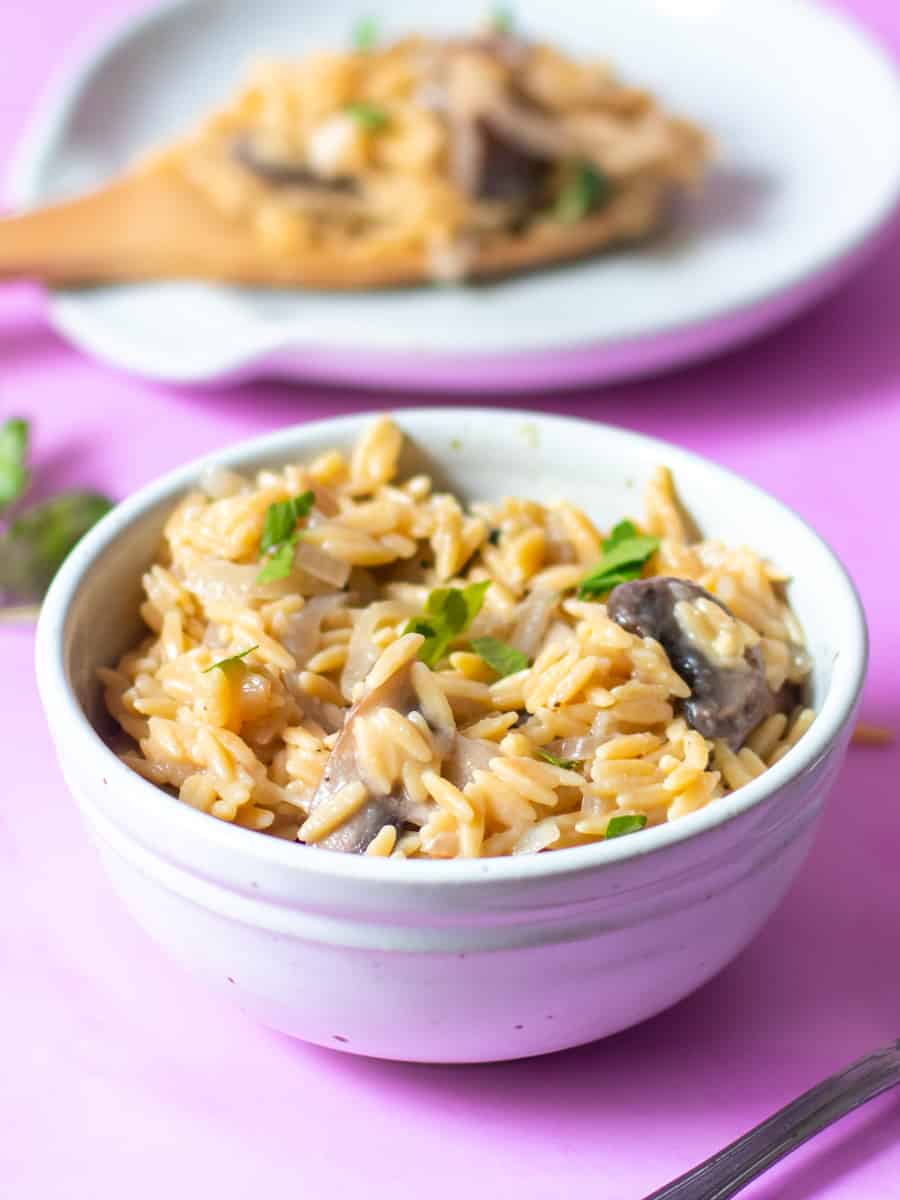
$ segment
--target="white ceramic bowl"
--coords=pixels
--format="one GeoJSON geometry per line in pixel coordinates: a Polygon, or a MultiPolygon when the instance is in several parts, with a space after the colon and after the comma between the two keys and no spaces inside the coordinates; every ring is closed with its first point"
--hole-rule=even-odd
{"type": "MultiPolygon", "coordinates": [[[[427,469],[468,496],[568,496],[604,522],[640,509],[641,486],[657,462],[673,467],[680,493],[706,535],[753,544],[794,575],[790,593],[813,655],[816,722],[799,744],[763,777],[698,813],[616,842],[525,857],[467,861],[395,861],[337,854],[267,838],[198,813],[136,776],[112,754],[92,724],[100,708],[94,669],[113,660],[136,636],[140,574],[154,553],[162,523],[178,496],[199,476],[203,460],[170,474],[122,503],[78,545],[56,578],[42,611],[36,647],[40,691],[63,770],[116,888],[136,917],[163,948],[263,1022],[287,1033],[349,1052],[406,1060],[458,1062],[515,1058],[577,1045],[631,1026],[671,1005],[715,974],[747,944],[779,903],[810,847],[817,819],[845,752],[866,661],[865,621],[853,585],[831,551],[798,516],[741,479],[681,449],[604,425],[509,411],[446,409],[403,411],[398,422],[410,436],[406,465],[427,469]]],[[[369,418],[363,415],[301,426],[240,445],[214,460],[250,469],[312,454],[335,444],[346,448],[369,418]]]]}

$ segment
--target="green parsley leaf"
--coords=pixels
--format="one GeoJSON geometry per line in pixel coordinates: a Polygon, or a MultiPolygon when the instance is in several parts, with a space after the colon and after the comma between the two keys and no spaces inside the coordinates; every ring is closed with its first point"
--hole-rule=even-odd
{"type": "Polygon", "coordinates": [[[205,674],[217,669],[225,671],[242,660],[253,651],[259,648],[257,643],[240,652],[225,658],[214,663],[210,666],[204,669],[201,673],[205,674]]]}
{"type": "Polygon", "coordinates": [[[469,627],[482,608],[485,594],[490,584],[489,580],[469,585],[465,589],[449,588],[434,589],[427,597],[422,616],[410,619],[403,633],[420,633],[425,639],[417,657],[433,668],[445,656],[451,642],[469,627]]]}
{"type": "Polygon", "coordinates": [[[315,500],[314,491],[308,491],[287,500],[271,504],[265,514],[263,530],[260,543],[260,553],[265,554],[290,537],[294,532],[298,520],[309,515],[315,500]]]}
{"type": "Polygon", "coordinates": [[[475,653],[493,670],[502,677],[516,673],[525,669],[529,666],[529,659],[525,654],[508,644],[496,638],[489,636],[472,639],[471,646],[475,653]]]}
{"type": "Polygon", "coordinates": [[[575,164],[570,178],[564,185],[555,205],[555,216],[561,223],[574,224],[605,203],[610,196],[611,186],[609,179],[597,168],[591,164],[583,162],[575,164]]]}
{"type": "Polygon", "coordinates": [[[362,18],[357,22],[352,32],[351,40],[354,49],[360,52],[371,52],[377,44],[379,39],[379,31],[377,21],[371,15],[362,18]]]}
{"type": "Polygon", "coordinates": [[[482,609],[486,593],[491,583],[490,579],[466,586],[461,592],[466,606],[467,614],[466,624],[460,632],[469,627],[482,609]]]}
{"type": "Polygon", "coordinates": [[[576,770],[579,765],[578,761],[573,759],[563,759],[555,756],[544,749],[540,748],[537,751],[538,757],[555,766],[567,770],[576,770]]]}
{"type": "Polygon", "coordinates": [[[348,105],[345,112],[352,117],[362,129],[373,132],[384,128],[389,122],[389,116],[386,110],[378,104],[361,102],[348,105]]]}
{"type": "Polygon", "coordinates": [[[266,555],[264,562],[256,577],[256,582],[261,584],[278,581],[287,577],[293,569],[295,553],[299,539],[299,532],[295,531],[266,555]]]}
{"type": "Polygon", "coordinates": [[[25,493],[29,481],[29,474],[25,464],[28,446],[28,422],[19,418],[11,418],[0,425],[0,510],[11,504],[25,493]]]}
{"type": "Polygon", "coordinates": [[[639,578],[644,565],[659,547],[659,539],[648,535],[639,534],[631,521],[625,520],[616,525],[608,538],[603,541],[601,558],[596,567],[578,583],[578,594],[579,598],[597,598],[606,594],[619,584],[639,578]]]}
{"type": "Polygon", "coordinates": [[[293,568],[294,556],[300,535],[296,527],[298,520],[307,517],[315,501],[314,492],[310,490],[287,500],[271,504],[266,511],[260,545],[260,552],[263,564],[256,578],[257,583],[273,582],[286,578],[293,568]]]}
{"type": "Polygon", "coordinates": [[[493,8],[491,12],[489,24],[492,31],[502,34],[507,34],[511,33],[514,25],[514,20],[512,11],[509,7],[498,5],[493,8]]]}
{"type": "Polygon", "coordinates": [[[501,537],[501,530],[498,528],[492,528],[489,533],[487,540],[492,546],[496,546],[499,544],[501,537]]]}
{"type": "Polygon", "coordinates": [[[645,814],[630,814],[613,817],[608,823],[605,836],[606,840],[635,832],[644,828],[648,822],[645,814]]]}
{"type": "Polygon", "coordinates": [[[79,539],[111,509],[112,503],[104,496],[89,491],[72,491],[47,499],[28,508],[0,536],[0,593],[24,601],[34,601],[42,598],[58,568],[79,539]]]}

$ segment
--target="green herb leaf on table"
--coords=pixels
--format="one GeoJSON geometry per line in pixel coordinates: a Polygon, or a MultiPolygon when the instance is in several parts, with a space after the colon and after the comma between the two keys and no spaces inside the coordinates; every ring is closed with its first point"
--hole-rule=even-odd
{"type": "Polygon", "coordinates": [[[425,639],[417,657],[433,668],[445,656],[451,642],[468,628],[481,610],[486,592],[490,584],[490,580],[468,585],[465,589],[449,588],[434,589],[427,597],[422,615],[411,619],[405,628],[404,633],[420,633],[425,639]]]}
{"type": "Polygon", "coordinates": [[[616,525],[608,538],[603,541],[600,562],[579,582],[577,591],[580,598],[599,598],[611,591],[618,584],[639,578],[644,565],[659,547],[659,539],[639,533],[631,521],[625,520],[616,525]]]}
{"type": "Polygon", "coordinates": [[[510,645],[496,638],[489,636],[472,639],[472,649],[486,664],[500,676],[504,677],[526,669],[529,665],[529,659],[524,653],[510,645]]]}
{"type": "Polygon", "coordinates": [[[378,104],[363,102],[359,102],[348,105],[345,112],[351,116],[362,129],[373,132],[384,128],[389,122],[388,112],[378,104]]]}
{"type": "Polygon", "coordinates": [[[42,598],[53,577],[67,555],[84,534],[111,509],[112,503],[104,496],[88,491],[72,491],[47,499],[28,508],[0,535],[0,592],[21,600],[34,601],[42,598]]]}
{"type": "Polygon", "coordinates": [[[604,204],[609,197],[612,185],[606,175],[592,164],[582,162],[574,166],[571,176],[564,185],[555,205],[555,217],[562,223],[573,224],[579,221],[604,204]]]}
{"type": "Polygon", "coordinates": [[[645,814],[624,814],[612,818],[607,826],[605,836],[606,840],[635,832],[644,828],[648,822],[645,814]]]}
{"type": "Polygon", "coordinates": [[[539,758],[552,765],[567,770],[576,770],[579,765],[578,761],[573,759],[565,759],[555,756],[543,748],[538,748],[537,753],[539,758]]]}
{"type": "Polygon", "coordinates": [[[377,44],[379,39],[379,31],[376,19],[372,15],[361,18],[356,24],[352,32],[351,40],[354,49],[360,52],[371,52],[377,44]]]}
{"type": "Polygon", "coordinates": [[[288,577],[293,567],[294,556],[300,535],[296,527],[298,521],[309,515],[315,500],[314,491],[307,491],[296,497],[271,504],[266,512],[260,543],[260,553],[264,562],[257,576],[257,583],[273,582],[288,577]]]}
{"type": "Polygon", "coordinates": [[[4,509],[21,497],[28,487],[29,475],[26,465],[28,442],[28,422],[19,418],[10,418],[0,426],[0,510],[4,509]]]}
{"type": "Polygon", "coordinates": [[[220,669],[227,672],[229,668],[242,661],[245,657],[258,648],[258,644],[255,644],[242,651],[218,661],[203,670],[203,674],[209,673],[216,669],[220,669]]]}

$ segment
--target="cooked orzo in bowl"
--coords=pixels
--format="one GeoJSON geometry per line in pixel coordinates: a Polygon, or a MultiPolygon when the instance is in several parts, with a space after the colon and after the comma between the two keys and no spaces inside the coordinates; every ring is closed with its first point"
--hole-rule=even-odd
{"type": "Polygon", "coordinates": [[[410,858],[490,857],[562,849],[631,834],[699,810],[756,778],[787,753],[813,722],[804,692],[810,668],[802,631],[785,595],[786,577],[757,550],[697,537],[662,462],[647,485],[641,513],[583,511],[563,496],[542,502],[526,497],[464,502],[424,474],[398,473],[404,435],[390,417],[378,417],[346,455],[337,449],[250,477],[219,466],[208,469],[170,514],[156,560],[143,578],[145,635],[115,666],[100,668],[107,706],[127,741],[117,748],[132,769],[214,818],[325,849],[410,858]]]}

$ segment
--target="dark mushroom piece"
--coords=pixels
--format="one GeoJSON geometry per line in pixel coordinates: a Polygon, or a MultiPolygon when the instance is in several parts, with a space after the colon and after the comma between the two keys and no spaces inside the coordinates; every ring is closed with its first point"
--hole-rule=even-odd
{"type": "MultiPolygon", "coordinates": [[[[391,708],[405,716],[418,709],[419,703],[412,681],[412,662],[408,664],[366,695],[350,710],[310,805],[310,814],[332,797],[344,786],[361,779],[353,725],[357,718],[368,716],[383,708],[391,708]]],[[[387,795],[373,796],[338,828],[312,845],[322,848],[351,853],[363,853],[384,825],[393,825],[400,833],[404,827],[421,825],[427,818],[427,811],[409,796],[401,782],[387,795]]],[[[446,764],[446,776],[460,788],[471,780],[476,769],[485,769],[498,750],[494,743],[466,737],[449,728],[430,725],[436,759],[446,764]]]]}
{"type": "Polygon", "coordinates": [[[703,597],[731,615],[726,605],[696,584],[676,578],[658,577],[621,584],[612,590],[607,601],[607,612],[618,624],[636,636],[653,638],[662,645],[674,670],[691,687],[691,696],[680,702],[680,709],[688,724],[706,738],[724,740],[737,751],[759,722],[776,710],[776,700],[768,685],[761,655],[757,647],[747,648],[741,665],[729,667],[716,664],[693,643],[679,624],[674,610],[680,601],[692,603],[703,597]]]}
{"type": "Polygon", "coordinates": [[[544,196],[548,172],[552,162],[550,158],[527,147],[506,131],[488,114],[475,118],[462,118],[451,121],[451,167],[454,180],[465,194],[474,200],[507,204],[519,211],[529,211],[539,205],[544,196]]]}
{"type": "MultiPolygon", "coordinates": [[[[310,814],[347,784],[359,780],[361,772],[358,767],[354,725],[357,718],[371,715],[383,707],[389,707],[407,715],[415,706],[415,694],[411,681],[411,662],[366,695],[351,709],[330,755],[321,780],[310,803],[310,814]]],[[[353,853],[362,853],[384,825],[393,825],[400,829],[411,814],[412,802],[401,787],[387,795],[373,796],[338,828],[313,845],[321,848],[353,853]]]]}

